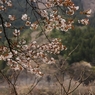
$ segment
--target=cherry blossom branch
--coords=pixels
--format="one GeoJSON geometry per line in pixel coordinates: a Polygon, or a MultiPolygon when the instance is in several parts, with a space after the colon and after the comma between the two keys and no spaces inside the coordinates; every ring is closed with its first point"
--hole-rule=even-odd
{"type": "Polygon", "coordinates": [[[55,77],[60,85],[63,89],[66,95],[68,95],[68,92],[67,92],[65,87],[63,83],[62,84],[56,75],[55,76],[55,77]]]}
{"type": "Polygon", "coordinates": [[[12,83],[6,75],[0,70],[0,72],[1,74],[8,83],[8,84],[12,86],[13,90],[15,95],[18,95],[18,93],[17,93],[15,85],[13,84],[12,83]]]}
{"type": "Polygon", "coordinates": [[[41,79],[41,78],[37,80],[37,83],[35,78],[33,85],[32,83],[32,85],[31,85],[30,89],[27,94],[24,95],[29,95],[37,85],[40,81],[41,79]]]}
{"type": "MultiPolygon", "coordinates": [[[[33,6],[32,2],[31,5],[28,1],[28,0],[25,1],[29,4],[33,11],[35,17],[42,31],[49,42],[51,42],[47,35],[46,36],[45,29],[44,31],[39,21],[39,19],[36,15],[35,12],[42,18],[41,14],[40,14],[38,10],[37,12],[37,8],[33,7],[33,6]]],[[[40,10],[39,7],[38,9],[40,10]]]]}
{"type": "Polygon", "coordinates": [[[7,36],[4,24],[3,18],[1,14],[0,15],[1,23],[3,28],[3,32],[7,42],[9,47],[10,51],[13,53],[10,41],[7,36]]]}

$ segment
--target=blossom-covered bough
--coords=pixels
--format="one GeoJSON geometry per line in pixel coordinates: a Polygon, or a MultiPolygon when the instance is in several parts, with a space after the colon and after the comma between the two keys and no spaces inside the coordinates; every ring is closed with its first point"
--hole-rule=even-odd
{"type": "MultiPolygon", "coordinates": [[[[45,0],[47,1],[39,0],[25,0],[26,3],[28,7],[27,8],[19,18],[17,18],[15,14],[10,14],[6,13],[8,8],[9,8],[10,12],[12,7],[13,9],[15,5],[13,4],[11,0],[0,0],[0,35],[1,33],[0,39],[2,42],[2,34],[4,35],[3,37],[5,37],[7,44],[7,45],[4,44],[0,45],[0,60],[2,60],[6,61],[8,66],[12,69],[16,71],[26,70],[39,76],[43,76],[43,74],[39,69],[39,60],[43,61],[42,62],[42,63],[49,64],[55,63],[56,65],[56,61],[53,57],[49,57],[50,54],[60,54],[60,51],[66,50],[67,48],[66,46],[61,43],[61,39],[56,38],[54,39],[49,39],[47,35],[47,33],[53,32],[51,31],[54,29],[56,29],[67,32],[69,29],[73,29],[74,27],[74,19],[72,18],[75,13],[79,8],[79,6],[75,6],[75,4],[70,0],[45,0]],[[27,44],[25,40],[24,39],[20,39],[19,40],[22,29],[26,29],[30,28],[32,30],[36,30],[39,26],[41,31],[45,36],[47,40],[48,38],[48,42],[41,45],[40,45],[35,41],[31,42],[27,44]],[[33,14],[36,19],[36,21],[35,22],[31,22],[31,18],[27,12],[26,10],[30,10],[28,9],[32,10],[33,14]],[[25,24],[21,26],[15,26],[14,22],[20,18],[23,22],[25,24]],[[12,39],[7,36],[7,30],[9,30],[10,28],[10,31],[13,31],[13,35],[12,39]],[[35,62],[36,66],[37,67],[33,67],[32,64],[33,60],[35,62]],[[7,16],[7,18],[4,17],[5,13],[7,16]],[[66,17],[67,14],[67,19],[66,17]]],[[[87,18],[81,19],[83,20],[79,19],[78,22],[84,25],[88,25],[89,24],[89,20],[87,17],[90,17],[91,13],[91,11],[90,9],[79,13],[83,14],[81,15],[86,15],[86,17],[87,18]]]]}

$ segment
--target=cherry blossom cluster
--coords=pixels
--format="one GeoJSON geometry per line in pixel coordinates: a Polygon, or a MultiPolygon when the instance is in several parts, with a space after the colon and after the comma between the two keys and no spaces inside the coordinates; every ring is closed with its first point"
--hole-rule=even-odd
{"type": "Polygon", "coordinates": [[[16,20],[16,19],[15,15],[9,15],[8,18],[12,21],[16,20]]]}
{"type": "MultiPolygon", "coordinates": [[[[84,25],[88,25],[89,23],[89,19],[87,18],[83,18],[85,19],[78,20],[78,23],[80,23],[84,25]]],[[[92,10],[91,9],[81,12],[80,13],[87,16],[88,17],[92,16],[91,15],[92,10]]]]}
{"type": "MultiPolygon", "coordinates": [[[[12,26],[11,22],[7,21],[9,22],[6,21],[4,24],[4,25],[6,28],[10,28],[12,26]]],[[[12,21],[16,20],[16,19],[15,15],[8,15],[8,20],[12,21]]]]}
{"type": "Polygon", "coordinates": [[[23,14],[21,18],[24,22],[25,20],[25,26],[29,26],[31,30],[32,29],[37,29],[38,27],[38,22],[30,23],[32,22],[28,20],[30,20],[30,18],[27,14],[23,14]]]}
{"type": "Polygon", "coordinates": [[[0,0],[0,11],[3,11],[7,9],[7,7],[12,7],[12,1],[10,0],[0,0]]]}
{"type": "Polygon", "coordinates": [[[86,15],[88,17],[92,16],[91,15],[92,10],[91,9],[87,10],[79,13],[86,15]]]}
{"type": "Polygon", "coordinates": [[[47,0],[46,3],[47,1],[46,6],[48,7],[50,7],[59,6],[57,5],[62,6],[66,6],[66,7],[73,4],[74,3],[70,0],[47,0]]]}
{"type": "Polygon", "coordinates": [[[9,22],[5,22],[4,26],[5,24],[5,27],[10,28],[11,27],[11,23],[9,22]]]}
{"type": "MultiPolygon", "coordinates": [[[[67,32],[68,30],[74,28],[73,23],[75,22],[73,21],[75,20],[71,19],[66,20],[64,16],[64,19],[59,13],[56,7],[65,7],[66,10],[65,11],[66,14],[69,15],[74,15],[75,11],[77,11],[79,8],[79,6],[75,6],[75,4],[71,1],[73,0],[48,0],[44,3],[46,8],[47,9],[39,9],[38,14],[40,14],[41,17],[44,18],[44,28],[45,32],[49,32],[53,30],[55,28],[59,30],[67,32]],[[48,10],[49,9],[51,10],[48,10]]],[[[37,29],[38,27],[39,22],[37,21],[33,23],[31,23],[30,18],[28,15],[29,14],[23,14],[21,18],[25,23],[25,26],[29,26],[31,30],[32,29],[37,29]]],[[[85,24],[83,25],[87,25],[89,24],[89,20],[88,18],[84,18],[86,19],[78,20],[78,23],[85,24]]],[[[88,17],[92,16],[91,15],[91,9],[81,12],[80,13],[87,16],[88,17]]],[[[34,0],[30,0],[30,2],[35,2],[35,4],[39,2],[40,1],[34,0]]]]}
{"type": "MultiPolygon", "coordinates": [[[[60,14],[59,16],[57,10],[53,10],[51,14],[50,12],[50,16],[46,10],[41,10],[40,12],[41,16],[47,18],[44,20],[45,26],[44,25],[45,29],[46,32],[51,31],[55,28],[59,30],[59,29],[63,31],[69,31],[67,30],[72,29],[73,25],[71,25],[75,22],[71,19],[67,20],[67,21],[63,18],[62,17],[60,14]]],[[[25,20],[25,26],[30,26],[30,29],[37,29],[38,27],[38,22],[35,22],[31,24],[31,22],[27,19],[30,18],[27,14],[23,14],[21,18],[24,22],[25,20]]]]}
{"type": "Polygon", "coordinates": [[[49,8],[51,7],[58,6],[63,6],[67,8],[68,9],[67,14],[73,15],[75,13],[73,12],[79,9],[79,6],[75,6],[75,4],[70,0],[47,0],[46,6],[49,8]]]}
{"type": "Polygon", "coordinates": [[[63,16],[57,15],[57,11],[55,10],[50,14],[50,18],[48,19],[46,19],[45,23],[46,21],[46,23],[45,27],[46,31],[51,31],[55,28],[59,30],[60,28],[61,31],[65,31],[65,32],[69,30],[70,29],[72,29],[73,25],[71,25],[75,22],[74,21],[70,19],[67,21],[63,18],[61,17],[63,16]]]}
{"type": "Polygon", "coordinates": [[[14,36],[16,37],[20,36],[20,30],[16,29],[15,29],[13,33],[14,36]]]}
{"type": "MultiPolygon", "coordinates": [[[[61,52],[59,51],[66,50],[66,48],[63,44],[62,46],[61,40],[57,39],[55,39],[50,42],[52,43],[46,43],[39,46],[36,41],[34,41],[28,45],[18,45],[17,47],[21,49],[22,52],[25,52],[23,54],[25,53],[25,55],[27,58],[25,59],[29,58],[33,58],[32,59],[37,61],[37,59],[41,60],[45,63],[48,64],[55,63],[55,62],[54,58],[50,58],[49,59],[48,54],[58,54],[61,52]]],[[[22,54],[23,58],[24,58],[24,54],[23,56],[22,54]]]]}
{"type": "Polygon", "coordinates": [[[49,53],[54,54],[59,54],[61,49],[62,52],[62,50],[66,50],[67,49],[66,46],[62,45],[61,41],[60,43],[61,39],[55,39],[53,40],[52,41],[52,42],[48,44],[44,44],[38,49],[43,50],[49,53]]]}
{"type": "Polygon", "coordinates": [[[2,60],[6,61],[8,59],[12,58],[12,54],[7,47],[3,46],[0,46],[0,60],[2,60]]]}
{"type": "MultiPolygon", "coordinates": [[[[72,21],[68,23],[65,19],[65,18],[62,17],[58,12],[57,8],[53,9],[52,7],[56,7],[54,6],[59,7],[57,6],[65,7],[66,9],[66,13],[69,15],[74,15],[75,11],[79,9],[79,6],[75,6],[75,4],[71,1],[73,0],[47,0],[46,3],[44,3],[46,7],[46,9],[43,10],[39,9],[40,10],[35,12],[38,12],[44,19],[45,17],[44,23],[45,27],[45,31],[51,31],[55,28],[57,29],[61,29],[63,31],[69,31],[67,30],[72,29],[73,25],[71,25],[75,22],[72,20],[72,21]],[[47,9],[47,8],[50,8],[49,12],[47,9]]],[[[32,29],[37,29],[38,25],[38,22],[37,21],[33,23],[31,21],[30,16],[29,18],[28,14],[25,13],[24,15],[23,13],[21,19],[25,22],[25,26],[29,26],[31,30],[32,29]]],[[[11,0],[0,0],[0,10],[4,10],[6,9],[5,7],[7,6],[12,7],[12,3],[11,0]]],[[[80,13],[87,16],[88,17],[92,16],[91,15],[91,10],[92,9],[81,12],[80,13]]],[[[12,14],[8,15],[9,20],[13,21],[16,20],[16,16],[14,15],[10,15],[12,14]]],[[[81,23],[86,21],[86,24],[85,25],[89,24],[89,20],[86,20],[88,18],[84,19],[84,21],[79,20],[78,22],[83,24],[84,23],[81,23]]],[[[12,25],[10,22],[5,22],[5,27],[10,28],[12,25]]],[[[30,0],[30,2],[34,2],[36,3],[40,1],[35,0],[30,0]]]]}
{"type": "MultiPolygon", "coordinates": [[[[75,11],[77,11],[79,8],[79,6],[75,6],[75,4],[71,1],[73,0],[47,0],[45,4],[46,8],[46,11],[45,9],[43,10],[39,10],[40,15],[45,19],[44,22],[45,31],[48,32],[52,31],[55,27],[56,29],[67,32],[69,29],[73,29],[74,27],[73,25],[74,21],[73,19],[69,19],[67,20],[62,17],[58,12],[58,9],[56,8],[55,7],[59,7],[57,6],[61,7],[65,7],[66,11],[64,12],[69,15],[74,15],[75,11]],[[47,8],[51,9],[48,11],[47,8]],[[54,9],[53,8],[54,6],[54,9]]],[[[85,24],[83,25],[87,25],[89,24],[89,20],[88,18],[84,18],[86,19],[78,20],[78,23],[85,24]]],[[[80,13],[87,16],[88,17],[92,16],[91,15],[91,9],[81,12],[80,13]]],[[[39,26],[36,25],[39,23],[34,23],[31,28],[31,29],[35,29],[39,26]],[[33,27],[35,28],[32,28],[33,27]]],[[[32,2],[37,1],[33,0],[35,1],[30,1],[32,2]]]]}
{"type": "Polygon", "coordinates": [[[89,23],[89,19],[81,19],[83,20],[78,20],[78,22],[84,25],[88,25],[89,23]]]}
{"type": "Polygon", "coordinates": [[[43,75],[39,69],[38,67],[39,67],[38,63],[41,61],[43,62],[41,63],[50,64],[55,63],[56,61],[53,57],[49,57],[48,55],[53,54],[58,54],[61,52],[59,51],[66,50],[66,48],[63,44],[62,46],[61,39],[57,39],[57,38],[53,40],[52,39],[51,43],[47,43],[40,45],[38,45],[36,41],[31,42],[29,45],[27,45],[25,40],[19,42],[19,44],[13,44],[13,47],[12,52],[9,52],[9,49],[6,47],[0,47],[0,53],[1,51],[0,60],[8,61],[7,62],[8,66],[12,67],[10,68],[16,70],[20,70],[27,69],[27,71],[38,75],[41,76],[43,75]],[[33,61],[34,61],[36,65],[34,68],[32,65],[33,61]]]}

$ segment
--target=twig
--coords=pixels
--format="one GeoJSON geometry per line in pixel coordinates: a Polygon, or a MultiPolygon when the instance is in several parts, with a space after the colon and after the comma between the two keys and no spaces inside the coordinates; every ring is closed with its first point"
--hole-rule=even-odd
{"type": "Polygon", "coordinates": [[[64,91],[66,95],[68,95],[68,93],[65,88],[64,86],[60,81],[56,75],[55,76],[55,77],[57,80],[59,84],[60,84],[64,91]]]}
{"type": "Polygon", "coordinates": [[[18,95],[18,93],[17,93],[15,85],[13,84],[12,83],[6,75],[0,70],[0,72],[1,74],[8,83],[9,85],[10,83],[12,87],[15,95],[18,95]]]}
{"type": "Polygon", "coordinates": [[[29,90],[27,94],[24,95],[26,95],[30,94],[40,81],[40,79],[36,81],[38,82],[35,83],[36,79],[35,79],[33,84],[31,85],[31,89],[29,90]]]}
{"type": "Polygon", "coordinates": [[[79,44],[68,54],[68,55],[65,59],[61,67],[59,68],[62,69],[64,64],[72,53],[78,48],[79,44]]]}

